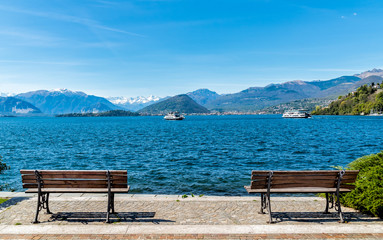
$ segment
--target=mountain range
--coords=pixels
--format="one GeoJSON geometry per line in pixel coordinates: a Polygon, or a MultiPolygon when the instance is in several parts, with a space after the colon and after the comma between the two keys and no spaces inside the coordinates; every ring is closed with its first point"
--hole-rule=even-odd
{"type": "Polygon", "coordinates": [[[339,96],[354,91],[360,86],[374,82],[380,84],[383,80],[383,69],[372,69],[372,70],[349,76],[345,76],[323,81],[318,80],[314,81],[300,81],[302,80],[291,81],[279,84],[270,84],[264,87],[251,87],[240,92],[229,94],[219,94],[208,89],[199,89],[195,91],[173,97],[168,97],[162,98],[154,96],[133,98],[119,97],[115,97],[105,98],[87,94],[80,91],[71,91],[66,89],[52,90],[41,90],[18,94],[2,93],[0,109],[0,114],[11,113],[25,113],[30,114],[37,113],[41,113],[50,115],[72,113],[96,113],[114,110],[125,110],[136,111],[147,114],[161,114],[170,111],[184,111],[198,113],[205,113],[209,111],[228,112],[226,111],[239,112],[252,112],[267,108],[274,106],[288,106],[290,102],[304,100],[312,105],[317,101],[324,103],[335,99],[339,96]],[[182,106],[182,109],[176,109],[176,106],[182,106]],[[304,99],[318,99],[307,101],[304,99]]]}
{"type": "Polygon", "coordinates": [[[90,112],[95,113],[119,109],[121,108],[113,104],[104,98],[86,94],[82,92],[78,91],[74,92],[66,89],[60,89],[51,91],[43,90],[29,92],[15,95],[15,99],[16,98],[23,100],[32,104],[41,110],[44,114],[54,114],[77,113],[86,113],[90,112]]]}
{"type": "Polygon", "coordinates": [[[336,99],[339,95],[343,95],[356,89],[362,85],[374,82],[382,82],[383,78],[375,75],[369,75],[368,77],[362,78],[355,76],[343,76],[338,78],[325,81],[299,81],[301,80],[287,82],[280,84],[271,84],[265,87],[255,87],[249,88],[238,93],[222,95],[216,99],[208,103],[204,106],[211,110],[224,111],[253,111],[280,104],[302,99],[313,98],[321,98],[336,99]]]}

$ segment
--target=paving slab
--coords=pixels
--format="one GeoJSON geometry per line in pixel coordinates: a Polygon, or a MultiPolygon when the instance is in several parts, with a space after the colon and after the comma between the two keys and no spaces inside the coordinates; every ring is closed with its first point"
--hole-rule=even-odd
{"type": "MultiPolygon", "coordinates": [[[[258,214],[260,207],[260,197],[227,197],[213,196],[181,198],[177,196],[151,195],[136,195],[127,197],[121,196],[115,199],[115,208],[118,214],[111,214],[111,220],[114,224],[143,225],[151,225],[156,224],[167,225],[264,225],[268,219],[268,214],[258,214]]],[[[53,214],[40,214],[39,218],[42,224],[49,225],[73,225],[78,224],[103,225],[106,217],[107,197],[99,196],[94,197],[87,195],[64,195],[58,196],[51,196],[50,201],[50,208],[53,214]]],[[[338,214],[333,210],[328,214],[323,214],[325,199],[317,197],[274,197],[272,201],[273,216],[278,224],[302,224],[315,225],[338,224],[338,214]]],[[[29,225],[34,218],[36,207],[36,197],[20,197],[9,200],[7,207],[0,212],[0,225],[29,225]],[[15,200],[15,204],[8,204],[15,200]]],[[[344,208],[345,218],[351,224],[375,224],[382,225],[382,220],[360,213],[352,208],[344,208]]]]}
{"type": "Polygon", "coordinates": [[[105,223],[107,201],[107,197],[99,194],[73,194],[51,195],[50,200],[50,207],[53,214],[47,214],[41,213],[39,217],[41,224],[31,224],[36,210],[36,197],[20,193],[16,195],[3,193],[3,196],[17,196],[0,205],[0,238],[14,238],[22,236],[37,238],[50,235],[60,238],[59,234],[75,238],[83,238],[84,234],[97,235],[96,239],[105,239],[101,236],[113,236],[124,238],[164,238],[197,239],[194,234],[200,234],[200,238],[215,239],[220,236],[224,239],[235,239],[271,236],[277,239],[284,234],[291,239],[297,234],[308,239],[314,239],[314,235],[321,239],[332,237],[340,238],[353,237],[349,234],[361,234],[362,238],[377,239],[383,236],[383,220],[363,214],[351,208],[343,208],[348,223],[344,224],[338,223],[338,215],[333,209],[330,214],[323,214],[325,199],[317,197],[272,197],[273,218],[278,222],[274,224],[265,224],[268,219],[268,214],[258,214],[260,206],[260,198],[255,196],[244,197],[238,196],[229,197],[215,196],[191,197],[183,198],[179,195],[155,195],[121,194],[115,197],[115,208],[118,213],[111,215],[112,224],[105,223]]]}
{"type": "Polygon", "coordinates": [[[335,234],[343,234],[341,233],[354,234],[370,233],[373,234],[383,234],[383,228],[378,228],[375,226],[368,225],[352,226],[348,225],[338,226],[317,226],[313,225],[309,226],[303,225],[291,225],[287,228],[286,225],[221,225],[167,225],[159,226],[161,225],[125,226],[119,226],[109,225],[105,226],[73,225],[66,226],[60,225],[36,225],[22,226],[9,225],[0,227],[0,234],[78,234],[278,234],[335,234]]]}

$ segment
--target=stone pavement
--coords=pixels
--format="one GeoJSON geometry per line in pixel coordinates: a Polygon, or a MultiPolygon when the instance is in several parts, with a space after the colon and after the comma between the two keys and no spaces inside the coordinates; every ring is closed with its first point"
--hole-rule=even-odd
{"type": "Polygon", "coordinates": [[[50,199],[50,207],[53,214],[40,214],[40,224],[31,224],[36,210],[36,196],[23,193],[10,193],[0,192],[0,197],[11,197],[12,199],[0,205],[0,238],[35,239],[145,239],[235,239],[318,239],[338,238],[347,239],[383,239],[383,221],[348,208],[343,208],[348,224],[339,224],[337,215],[333,209],[331,214],[323,214],[326,199],[315,197],[272,197],[273,218],[277,220],[276,224],[265,224],[269,216],[258,214],[260,203],[260,197],[233,197],[199,196],[183,198],[175,195],[116,195],[115,202],[115,208],[118,213],[111,216],[112,224],[104,223],[107,200],[106,195],[94,194],[53,194],[50,199]]]}

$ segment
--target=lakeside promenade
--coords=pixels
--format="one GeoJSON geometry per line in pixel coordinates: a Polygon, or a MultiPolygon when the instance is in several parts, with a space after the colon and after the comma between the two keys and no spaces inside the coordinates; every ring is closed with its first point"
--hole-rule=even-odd
{"type": "Polygon", "coordinates": [[[117,194],[115,200],[115,207],[118,214],[112,214],[112,224],[105,224],[107,199],[105,194],[52,194],[50,200],[50,208],[53,214],[39,214],[40,224],[32,224],[36,208],[36,195],[19,192],[0,192],[0,197],[11,199],[0,205],[0,239],[383,239],[383,220],[360,213],[350,208],[344,208],[345,218],[349,223],[339,224],[337,213],[331,208],[331,214],[323,214],[325,199],[317,197],[272,197],[273,218],[277,219],[277,224],[266,224],[269,215],[258,214],[260,207],[260,197],[189,196],[183,199],[181,195],[163,195],[117,194]]]}

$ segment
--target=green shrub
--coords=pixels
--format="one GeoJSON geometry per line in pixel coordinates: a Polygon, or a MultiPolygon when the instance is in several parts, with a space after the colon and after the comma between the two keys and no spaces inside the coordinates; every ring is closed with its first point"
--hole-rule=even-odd
{"type": "Polygon", "coordinates": [[[349,164],[349,170],[360,170],[358,177],[355,184],[356,188],[352,191],[342,196],[341,200],[343,205],[357,209],[362,212],[371,214],[378,217],[383,218],[383,151],[379,152],[381,153],[374,154],[357,159],[349,164]]]}

